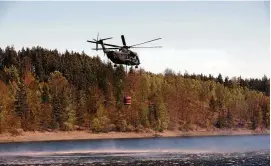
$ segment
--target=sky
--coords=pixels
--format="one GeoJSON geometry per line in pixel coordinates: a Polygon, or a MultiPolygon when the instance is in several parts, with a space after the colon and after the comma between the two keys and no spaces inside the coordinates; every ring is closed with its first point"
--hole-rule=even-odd
{"type": "Polygon", "coordinates": [[[4,48],[9,45],[13,45],[17,51],[23,47],[41,46],[50,49],[57,49],[62,52],[66,50],[71,51],[84,52],[90,56],[94,56],[99,55],[104,62],[108,60],[101,51],[90,50],[96,45],[85,41],[96,38],[98,31],[101,38],[114,37],[106,43],[122,45],[121,34],[125,36],[127,45],[132,45],[156,38],[161,37],[162,39],[141,46],[164,46],[161,48],[156,48],[132,49],[138,53],[141,63],[140,67],[148,71],[155,73],[163,73],[166,68],[169,68],[176,72],[184,73],[186,71],[189,73],[212,75],[217,76],[220,72],[223,77],[227,76],[231,77],[238,76],[245,78],[261,78],[265,75],[270,76],[270,6],[269,1],[229,1],[225,2],[219,1],[201,1],[149,2],[139,1],[135,2],[123,1],[116,2],[108,1],[95,2],[91,1],[73,2],[69,1],[63,2],[54,2],[50,1],[44,2],[33,1],[25,2],[0,2],[0,47],[4,48]]]}

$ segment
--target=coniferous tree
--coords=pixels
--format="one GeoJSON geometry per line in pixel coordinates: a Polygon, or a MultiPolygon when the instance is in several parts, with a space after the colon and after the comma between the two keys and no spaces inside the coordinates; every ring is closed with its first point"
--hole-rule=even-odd
{"type": "Polygon", "coordinates": [[[23,130],[29,130],[28,120],[29,114],[29,109],[27,103],[27,96],[25,87],[23,81],[21,80],[18,86],[18,91],[17,91],[15,99],[16,99],[14,104],[15,106],[15,111],[18,116],[19,117],[21,122],[21,126],[23,130]]]}
{"type": "Polygon", "coordinates": [[[216,82],[221,83],[219,84],[223,84],[223,79],[221,74],[219,73],[218,77],[216,78],[216,82]]]}

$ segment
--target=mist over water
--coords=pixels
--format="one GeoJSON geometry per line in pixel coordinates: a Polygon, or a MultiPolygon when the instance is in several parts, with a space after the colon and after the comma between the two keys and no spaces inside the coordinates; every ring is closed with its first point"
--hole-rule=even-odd
{"type": "Polygon", "coordinates": [[[223,155],[230,152],[231,154],[238,153],[243,154],[253,152],[258,155],[262,153],[269,156],[270,144],[270,135],[252,135],[250,136],[221,136],[199,137],[184,137],[162,138],[119,139],[101,140],[86,140],[64,141],[36,142],[12,143],[6,143],[0,144],[0,163],[20,163],[27,162],[31,164],[49,162],[53,163],[57,162],[72,163],[80,161],[80,164],[84,158],[84,163],[114,161],[114,157],[121,161],[126,161],[126,157],[130,158],[129,161],[147,159],[161,160],[170,158],[171,159],[181,160],[186,159],[185,155],[193,155],[196,157],[203,156],[209,154],[223,155]]]}
{"type": "Polygon", "coordinates": [[[221,136],[199,137],[184,137],[162,138],[151,138],[129,139],[121,139],[99,140],[86,140],[64,141],[36,142],[8,143],[0,144],[0,155],[11,154],[21,155],[25,153],[43,154],[50,153],[116,153],[151,152],[182,152],[197,153],[208,152],[212,153],[235,152],[240,152],[258,150],[264,150],[269,149],[270,145],[270,135],[253,135],[251,136],[221,136]]]}

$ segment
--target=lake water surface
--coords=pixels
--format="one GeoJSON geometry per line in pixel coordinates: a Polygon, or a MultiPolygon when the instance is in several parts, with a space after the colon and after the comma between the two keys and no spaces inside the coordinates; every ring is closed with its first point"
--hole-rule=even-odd
{"type": "Polygon", "coordinates": [[[161,138],[114,139],[108,140],[87,140],[65,141],[36,142],[14,143],[6,143],[0,144],[0,164],[26,164],[73,165],[154,165],[219,165],[223,164],[240,165],[269,165],[270,159],[270,135],[251,135],[249,136],[221,136],[199,137],[183,137],[161,138]]]}

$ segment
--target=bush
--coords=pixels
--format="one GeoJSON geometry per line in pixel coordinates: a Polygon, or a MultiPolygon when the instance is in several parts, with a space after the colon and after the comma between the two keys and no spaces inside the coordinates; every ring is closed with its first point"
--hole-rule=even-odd
{"type": "Polygon", "coordinates": [[[94,118],[92,121],[91,126],[92,131],[96,132],[100,132],[102,128],[100,122],[98,118],[94,118]]]}
{"type": "Polygon", "coordinates": [[[191,124],[187,123],[186,124],[178,128],[180,131],[186,132],[195,130],[195,126],[191,124]]]}
{"type": "MultiPolygon", "coordinates": [[[[104,116],[100,118],[95,118],[92,120],[91,127],[92,131],[97,132],[109,132],[110,130],[110,128],[108,128],[108,125],[110,121],[110,119],[105,116],[104,116]]],[[[113,127],[112,124],[111,127],[113,127]]]]}
{"type": "Polygon", "coordinates": [[[67,122],[66,121],[63,125],[63,130],[66,131],[72,131],[74,128],[75,127],[71,124],[67,122]]]}
{"type": "Polygon", "coordinates": [[[162,122],[161,126],[160,127],[160,132],[162,132],[168,128],[168,124],[166,122],[162,122]]]}
{"type": "Polygon", "coordinates": [[[135,129],[130,123],[127,127],[126,131],[131,132],[135,130],[135,129]]]}
{"type": "Polygon", "coordinates": [[[12,129],[8,132],[10,132],[12,136],[17,136],[22,135],[23,131],[23,129],[12,129]]]}
{"type": "Polygon", "coordinates": [[[105,116],[104,116],[100,118],[99,117],[99,121],[101,125],[102,130],[104,128],[109,124],[110,120],[110,119],[105,116]]]}
{"type": "Polygon", "coordinates": [[[135,129],[136,132],[143,132],[144,130],[144,129],[143,125],[139,124],[141,125],[138,125],[135,129]]]}
{"type": "Polygon", "coordinates": [[[126,120],[120,120],[119,122],[118,120],[117,126],[117,130],[123,132],[125,132],[126,131],[128,126],[126,120]]]}
{"type": "Polygon", "coordinates": [[[115,131],[116,130],[116,126],[113,124],[108,124],[110,125],[106,125],[106,126],[103,130],[103,132],[108,132],[115,131]]]}

